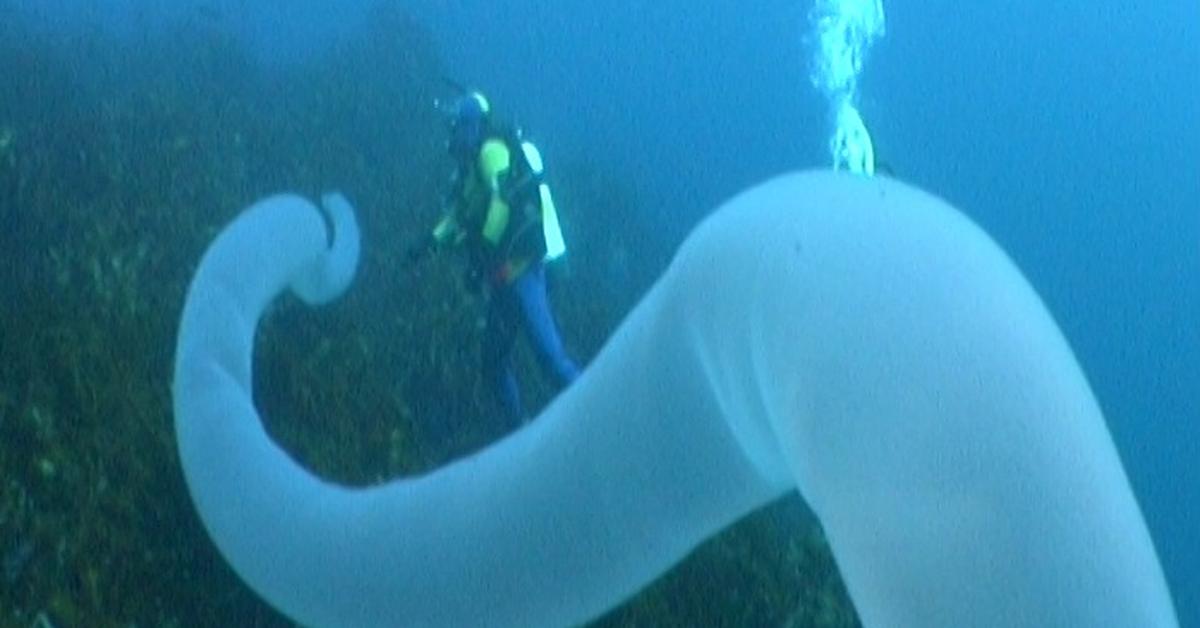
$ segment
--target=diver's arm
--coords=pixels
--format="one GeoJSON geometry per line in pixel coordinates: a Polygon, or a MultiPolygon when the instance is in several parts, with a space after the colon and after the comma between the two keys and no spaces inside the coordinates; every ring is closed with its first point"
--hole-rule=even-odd
{"type": "Polygon", "coordinates": [[[430,234],[429,240],[434,247],[442,246],[448,243],[456,243],[460,241],[462,230],[458,223],[457,212],[452,211],[448,213],[439,221],[430,234]]]}
{"type": "Polygon", "coordinates": [[[460,171],[456,169],[450,180],[450,191],[442,201],[443,211],[442,217],[433,228],[417,241],[410,245],[407,251],[407,258],[410,263],[417,263],[445,246],[459,244],[466,238],[458,218],[462,201],[463,180],[460,171]]]}

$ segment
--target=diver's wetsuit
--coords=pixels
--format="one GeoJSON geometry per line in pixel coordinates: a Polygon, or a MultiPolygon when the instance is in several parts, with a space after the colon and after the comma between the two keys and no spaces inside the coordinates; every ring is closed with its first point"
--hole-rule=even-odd
{"type": "Polygon", "coordinates": [[[486,282],[489,295],[486,333],[482,349],[483,368],[494,390],[514,421],[526,419],[512,365],[512,352],[518,331],[524,330],[542,364],[562,388],[568,385],[579,375],[579,369],[566,353],[548,302],[544,259],[547,249],[543,239],[541,198],[538,194],[538,184],[523,176],[519,167],[522,154],[509,145],[513,142],[498,134],[484,133],[479,143],[471,142],[471,149],[456,151],[458,164],[451,212],[434,230],[434,238],[441,243],[450,240],[467,245],[475,281],[486,282]]]}
{"type": "Polygon", "coordinates": [[[548,302],[544,264],[539,261],[531,266],[510,284],[493,292],[488,308],[486,334],[483,343],[483,359],[485,371],[510,416],[517,420],[525,419],[518,387],[512,366],[512,353],[517,333],[523,329],[531,343],[540,363],[555,379],[560,387],[566,387],[578,377],[579,369],[567,354],[560,337],[548,302]]]}

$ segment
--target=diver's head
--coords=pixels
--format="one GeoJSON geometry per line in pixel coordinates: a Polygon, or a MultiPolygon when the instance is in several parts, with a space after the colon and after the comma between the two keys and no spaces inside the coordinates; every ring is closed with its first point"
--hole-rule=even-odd
{"type": "Polygon", "coordinates": [[[490,106],[486,98],[479,91],[471,91],[459,98],[454,110],[450,126],[449,152],[457,158],[469,157],[478,151],[484,138],[490,106]]]}

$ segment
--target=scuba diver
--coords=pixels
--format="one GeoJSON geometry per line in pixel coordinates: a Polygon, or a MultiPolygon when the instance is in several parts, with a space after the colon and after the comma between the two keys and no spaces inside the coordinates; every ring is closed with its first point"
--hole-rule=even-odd
{"type": "Polygon", "coordinates": [[[527,420],[512,366],[512,353],[518,332],[525,331],[540,362],[563,389],[576,379],[580,370],[565,351],[547,297],[545,264],[566,252],[554,204],[543,176],[543,164],[536,146],[522,139],[518,129],[496,123],[492,118],[489,103],[481,93],[472,91],[459,98],[452,114],[448,150],[455,163],[443,216],[432,231],[409,251],[409,260],[414,263],[439,249],[454,245],[465,248],[468,256],[468,288],[482,290],[488,303],[482,357],[484,373],[514,423],[527,420]]]}

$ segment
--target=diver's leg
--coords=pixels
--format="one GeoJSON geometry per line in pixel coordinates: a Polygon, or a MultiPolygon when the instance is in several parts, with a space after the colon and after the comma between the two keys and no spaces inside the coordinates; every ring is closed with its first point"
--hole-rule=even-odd
{"type": "Polygon", "coordinates": [[[484,374],[493,390],[506,410],[509,419],[515,422],[520,422],[524,416],[518,385],[512,367],[512,354],[517,328],[517,308],[510,290],[494,290],[488,301],[487,321],[482,346],[482,355],[484,374]]]}
{"type": "Polygon", "coordinates": [[[579,369],[573,360],[567,355],[551,311],[547,296],[545,270],[543,264],[536,264],[516,280],[512,288],[518,299],[523,316],[526,331],[542,364],[553,373],[560,386],[565,388],[578,377],[579,369]]]}

